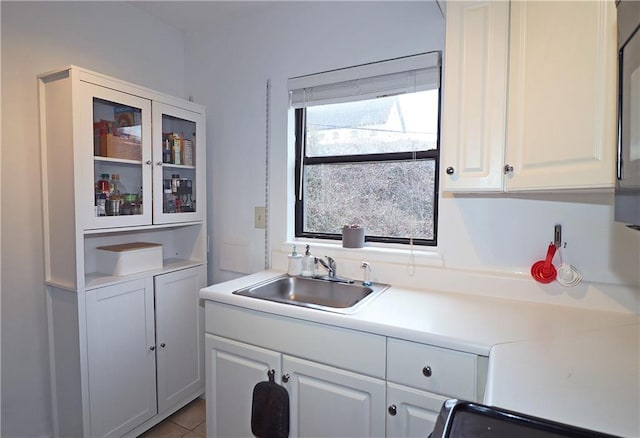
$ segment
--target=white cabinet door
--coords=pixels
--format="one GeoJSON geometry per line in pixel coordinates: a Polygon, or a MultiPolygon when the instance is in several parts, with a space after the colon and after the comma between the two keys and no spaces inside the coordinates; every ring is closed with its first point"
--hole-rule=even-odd
{"type": "MultiPolygon", "coordinates": [[[[74,143],[76,164],[76,208],[84,229],[94,229],[127,226],[147,225],[151,223],[151,134],[151,100],[143,98],[86,82],[81,82],[80,92],[75,103],[78,107],[74,112],[77,136],[74,143]],[[96,187],[103,174],[110,179],[115,174],[119,175],[120,187],[125,193],[108,195],[119,202],[117,209],[105,205],[105,212],[99,213],[97,208],[96,187]],[[137,196],[142,188],[144,206],[133,211],[129,209],[130,214],[125,214],[125,194],[137,196]]],[[[69,188],[60,195],[73,196],[73,192],[69,188]]]]}
{"type": "Polygon", "coordinates": [[[153,220],[155,224],[204,220],[206,211],[205,184],[205,126],[203,114],[163,103],[154,101],[152,105],[153,115],[153,157],[154,162],[153,181],[153,220]]]}
{"type": "Polygon", "coordinates": [[[442,184],[444,191],[501,191],[503,187],[503,178],[506,114],[509,1],[456,1],[447,3],[443,123],[442,170],[443,168],[442,184]]]}
{"type": "Polygon", "coordinates": [[[470,1],[448,3],[443,116],[442,190],[456,192],[525,191],[613,188],[615,181],[616,97],[616,33],[614,1],[586,2],[557,1],[549,2],[470,1]]]}
{"type": "Polygon", "coordinates": [[[385,381],[284,355],[283,360],[283,373],[289,379],[286,384],[290,397],[290,437],[381,437],[385,435],[385,381]]]}
{"type": "Polygon", "coordinates": [[[506,190],[566,189],[583,188],[613,188],[615,180],[616,98],[616,12],[614,1],[581,2],[565,1],[541,2],[532,1],[526,2],[511,2],[510,61],[506,164],[513,166],[513,171],[506,176],[506,190]]]}
{"type": "Polygon", "coordinates": [[[408,387],[394,384],[395,383],[387,383],[387,438],[403,437],[426,437],[432,432],[441,407],[448,397],[438,395],[408,387]]]}
{"type": "Polygon", "coordinates": [[[251,412],[253,389],[257,383],[268,380],[268,371],[274,370],[277,382],[281,374],[281,354],[268,350],[207,334],[205,334],[207,418],[207,436],[211,438],[244,437],[251,437],[251,412]]]}
{"type": "Polygon", "coordinates": [[[157,367],[158,411],[161,413],[193,394],[204,388],[204,362],[202,354],[203,312],[199,303],[199,289],[204,286],[202,266],[160,275],[155,277],[155,292],[157,367]]]}
{"type": "Polygon", "coordinates": [[[123,283],[86,292],[87,347],[88,355],[91,435],[96,437],[101,436],[120,436],[136,427],[156,414],[156,392],[154,322],[154,306],[152,278],[147,278],[123,283]]]}

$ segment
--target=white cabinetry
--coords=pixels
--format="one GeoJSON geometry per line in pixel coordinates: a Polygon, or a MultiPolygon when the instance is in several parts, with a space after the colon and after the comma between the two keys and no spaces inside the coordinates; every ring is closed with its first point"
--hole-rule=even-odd
{"type": "Polygon", "coordinates": [[[238,436],[251,436],[250,422],[253,387],[259,382],[267,380],[267,371],[275,370],[276,382],[285,386],[290,395],[290,436],[382,436],[395,437],[426,436],[432,431],[436,416],[443,402],[450,396],[481,402],[486,374],[486,359],[478,356],[295,319],[278,316],[206,301],[206,336],[207,401],[207,435],[211,437],[238,436]],[[427,365],[433,373],[427,378],[422,372],[427,365]]]}
{"type": "Polygon", "coordinates": [[[283,374],[290,397],[291,437],[369,437],[384,436],[385,422],[384,418],[385,384],[383,380],[290,356],[283,356],[283,374]]]}
{"type": "Polygon", "coordinates": [[[431,432],[434,428],[439,411],[443,404],[449,397],[442,396],[413,388],[388,382],[387,387],[388,414],[387,418],[386,437],[425,437],[425,431],[431,432]]]}
{"type": "Polygon", "coordinates": [[[387,400],[388,406],[387,437],[405,437],[424,436],[424,430],[432,431],[443,402],[449,398],[457,398],[469,401],[482,402],[484,385],[486,381],[487,359],[476,355],[392,338],[387,338],[387,400]]]}
{"type": "Polygon", "coordinates": [[[444,191],[465,192],[588,189],[612,188],[614,184],[615,142],[616,27],[614,2],[526,2],[469,1],[447,3],[447,20],[442,162],[444,191]]]}
{"type": "Polygon", "coordinates": [[[183,401],[204,390],[204,362],[203,349],[204,315],[198,294],[199,289],[205,284],[205,270],[201,267],[196,267],[156,276],[154,277],[155,305],[155,318],[157,365],[158,412],[165,412],[183,401]]]}
{"type": "Polygon", "coordinates": [[[152,417],[156,414],[156,361],[154,327],[153,290],[151,279],[141,279],[88,291],[86,300],[88,365],[90,370],[89,377],[91,436],[121,436],[152,417]]]}
{"type": "Polygon", "coordinates": [[[43,181],[44,238],[54,427],[55,436],[118,436],[139,434],[204,392],[203,311],[197,292],[206,284],[206,239],[204,169],[204,107],[74,66],[39,76],[43,181]],[[162,246],[162,265],[156,269],[119,277],[105,271],[98,257],[98,246],[147,241],[162,246]],[[119,176],[120,193],[103,189],[113,186],[114,174],[119,176]],[[175,144],[175,156],[165,153],[169,138],[175,144]],[[98,207],[108,199],[114,201],[112,208],[98,207]]]}
{"type": "Polygon", "coordinates": [[[281,362],[279,353],[258,347],[206,334],[205,343],[207,395],[207,437],[229,437],[236,436],[248,437],[252,436],[251,427],[251,412],[253,388],[257,383],[267,380],[267,374],[270,370],[274,370],[276,378],[280,381],[281,374],[281,362]]]}
{"type": "Polygon", "coordinates": [[[290,400],[290,437],[351,436],[384,436],[384,416],[385,386],[382,380],[246,344],[215,336],[206,333],[207,375],[207,399],[216,401],[207,405],[207,435],[212,437],[251,436],[251,413],[253,386],[268,379],[267,373],[271,370],[275,371],[276,381],[288,389],[290,400]]]}

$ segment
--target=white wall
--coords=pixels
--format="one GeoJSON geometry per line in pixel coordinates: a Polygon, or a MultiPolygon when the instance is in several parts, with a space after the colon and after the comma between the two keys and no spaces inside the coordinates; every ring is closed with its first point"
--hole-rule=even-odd
{"type": "MultiPolygon", "coordinates": [[[[264,268],[264,231],[253,228],[253,206],[264,205],[265,179],[265,82],[272,79],[270,235],[274,266],[286,259],[282,247],[289,237],[285,224],[291,194],[286,181],[292,165],[287,150],[286,81],[289,77],[442,48],[443,22],[431,20],[432,5],[426,2],[389,2],[281,2],[250,16],[210,29],[190,30],[183,41],[180,33],[128,4],[117,2],[1,2],[2,62],[2,302],[2,436],[45,436],[51,433],[47,344],[42,255],[42,221],[35,74],[73,63],[178,96],[191,96],[207,106],[209,218],[211,240],[210,281],[217,282],[264,268]]],[[[639,286],[640,235],[612,222],[612,197],[608,195],[570,196],[533,196],[525,198],[467,197],[454,198],[445,194],[441,204],[438,254],[433,257],[418,254],[417,260],[428,266],[411,277],[405,269],[410,256],[405,252],[379,254],[372,250],[341,252],[339,248],[317,246],[316,255],[335,254],[345,274],[358,275],[357,260],[378,258],[373,270],[378,279],[422,287],[444,287],[451,278],[461,287],[492,289],[515,272],[526,293],[565,295],[579,301],[587,292],[581,288],[571,293],[557,288],[535,287],[525,273],[532,262],[543,256],[555,222],[563,222],[570,261],[584,271],[591,281],[627,284],[633,293],[639,286]],[[471,283],[475,271],[485,272],[489,282],[471,283]]],[[[627,296],[615,296],[620,290],[612,286],[611,299],[628,306],[627,296]]]]}
{"type": "Polygon", "coordinates": [[[50,395],[43,262],[42,223],[36,75],[69,64],[74,64],[179,96],[183,90],[183,49],[181,33],[162,24],[130,5],[120,2],[1,2],[2,66],[2,233],[2,430],[0,435],[10,437],[34,437],[51,435],[50,395]]]}
{"type": "Polygon", "coordinates": [[[285,240],[287,156],[287,78],[322,71],[444,48],[444,23],[434,2],[275,2],[272,8],[219,27],[186,33],[185,59],[190,68],[185,71],[185,79],[192,92],[207,106],[209,119],[207,127],[209,150],[208,165],[212,195],[209,225],[213,252],[209,267],[209,278],[216,282],[232,278],[243,272],[253,272],[263,268],[265,255],[264,231],[254,228],[254,207],[265,205],[265,90],[267,78],[271,80],[271,198],[269,215],[271,243],[277,245],[285,240]]]}
{"type": "MultiPolygon", "coordinates": [[[[264,232],[253,227],[253,207],[264,205],[265,177],[265,82],[270,78],[272,87],[271,119],[269,240],[273,267],[286,269],[286,254],[292,234],[285,224],[292,207],[292,153],[287,147],[287,78],[317,72],[443,48],[444,22],[438,17],[435,5],[428,2],[276,2],[271,10],[219,27],[188,32],[185,39],[186,83],[208,108],[209,175],[212,198],[209,224],[213,254],[209,265],[210,281],[217,282],[262,269],[265,256],[264,232]]],[[[483,292],[532,300],[638,312],[640,273],[640,234],[613,222],[613,194],[548,194],[513,196],[455,196],[443,194],[440,202],[438,247],[435,253],[419,253],[415,256],[417,271],[412,276],[411,254],[404,250],[383,254],[373,249],[343,251],[335,245],[312,244],[315,255],[334,255],[343,273],[358,276],[362,274],[358,268],[360,259],[372,261],[374,276],[379,280],[411,287],[442,287],[452,290],[474,291],[478,280],[486,282],[483,292]],[[573,289],[536,284],[528,274],[531,264],[544,257],[556,223],[563,224],[563,259],[579,268],[585,276],[585,282],[573,289]]]]}

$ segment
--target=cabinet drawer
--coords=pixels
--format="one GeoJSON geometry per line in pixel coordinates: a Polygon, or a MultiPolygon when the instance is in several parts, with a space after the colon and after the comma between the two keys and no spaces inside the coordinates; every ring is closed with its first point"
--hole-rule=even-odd
{"type": "Polygon", "coordinates": [[[387,380],[393,382],[439,394],[474,401],[476,400],[477,362],[476,355],[441,348],[392,338],[388,338],[387,345],[387,380]]]}
{"type": "Polygon", "coordinates": [[[368,333],[287,317],[237,307],[210,301],[205,301],[205,331],[211,334],[317,362],[382,379],[385,375],[385,337],[368,333]]]}

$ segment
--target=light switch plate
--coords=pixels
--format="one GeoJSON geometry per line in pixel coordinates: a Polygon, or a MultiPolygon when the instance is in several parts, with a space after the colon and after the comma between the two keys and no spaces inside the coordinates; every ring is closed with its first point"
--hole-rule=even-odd
{"type": "Polygon", "coordinates": [[[266,228],[266,207],[255,207],[254,211],[255,219],[255,228],[264,229],[266,228]]]}

